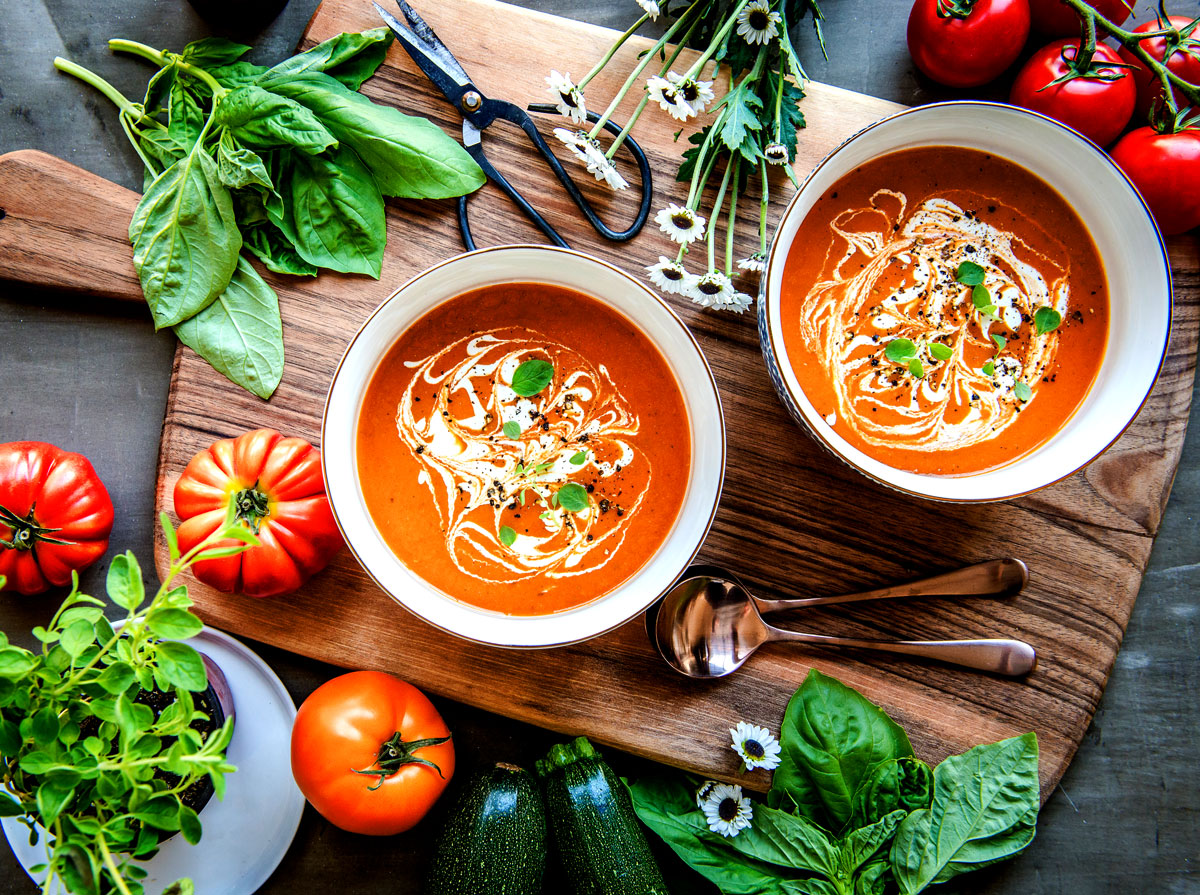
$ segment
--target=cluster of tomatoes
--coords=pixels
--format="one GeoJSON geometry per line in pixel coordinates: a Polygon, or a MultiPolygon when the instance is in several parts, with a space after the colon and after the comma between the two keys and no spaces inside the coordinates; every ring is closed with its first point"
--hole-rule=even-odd
{"type": "MultiPolygon", "coordinates": [[[[1182,233],[1200,225],[1200,132],[1186,110],[1178,116],[1164,114],[1162,81],[1125,45],[1117,49],[1098,41],[1089,61],[1077,11],[1062,0],[915,0],[908,23],[907,40],[914,63],[925,75],[944,85],[957,88],[978,87],[999,77],[1021,56],[1031,32],[1055,39],[1033,52],[1016,75],[1009,97],[1012,103],[1052,117],[1106,147],[1116,143],[1109,152],[1144,196],[1164,234],[1182,233]],[[1158,120],[1148,124],[1152,111],[1158,120]]],[[[1200,30],[1193,19],[1171,15],[1166,23],[1153,19],[1131,30],[1133,35],[1157,32],[1171,26],[1181,34],[1178,40],[1159,35],[1138,40],[1139,46],[1189,84],[1200,85],[1200,30]]],[[[1118,28],[1130,16],[1132,3],[1125,0],[1091,0],[1094,10],[1118,28]]],[[[1172,99],[1182,108],[1189,103],[1176,91],[1172,99]]]]}

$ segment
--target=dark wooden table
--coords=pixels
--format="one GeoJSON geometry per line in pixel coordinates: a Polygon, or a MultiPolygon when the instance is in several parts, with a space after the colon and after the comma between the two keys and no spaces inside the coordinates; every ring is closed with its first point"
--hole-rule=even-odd
{"type": "MultiPolygon", "coordinates": [[[[1196,772],[1196,744],[1200,739],[1196,692],[1200,691],[1200,614],[1196,594],[1200,592],[1200,422],[1194,415],[1172,496],[1128,632],[1099,711],[1076,759],[1042,813],[1037,841],[1016,861],[966,877],[955,891],[987,893],[1200,893],[1195,864],[1200,855],[1200,777],[1196,772]]],[[[155,335],[144,312],[0,285],[0,441],[39,438],[89,455],[119,508],[111,552],[132,548],[150,566],[155,466],[174,343],[168,335],[155,335]]],[[[116,35],[176,49],[193,38],[217,32],[255,43],[254,61],[272,62],[289,54],[318,0],[295,0],[263,31],[233,26],[236,16],[207,24],[182,0],[3,0],[0,4],[0,153],[24,147],[43,149],[133,189],[141,185],[141,164],[126,142],[106,101],[51,68],[54,55],[65,55],[100,73],[129,94],[139,94],[147,73],[138,63],[109,55],[105,42],[116,35]]],[[[381,840],[342,833],[308,809],[294,844],[263,893],[415,893],[438,817],[401,837],[381,840]]],[[[819,80],[912,105],[959,95],[916,76],[903,43],[909,0],[843,0],[827,4],[829,61],[824,61],[806,29],[799,34],[808,71],[819,80]]],[[[462,777],[471,767],[501,759],[529,763],[558,738],[542,731],[456,704],[440,704],[457,737],[462,777]]],[[[524,0],[525,5],[603,25],[625,28],[638,12],[631,0],[524,0]]],[[[337,670],[270,648],[257,647],[299,702],[337,670]]],[[[55,599],[6,596],[0,603],[0,628],[17,641],[50,616],[55,599]]],[[[0,895],[36,891],[6,849],[0,849],[0,895]]],[[[669,855],[662,858],[677,893],[709,891],[669,855]]],[[[86,585],[101,591],[105,561],[84,576],[86,585]]],[[[646,765],[614,754],[619,771],[637,773],[646,765]]],[[[970,94],[1002,99],[1006,86],[1001,83],[970,94]]],[[[1196,15],[1197,3],[1170,3],[1171,10],[1196,15]]]]}

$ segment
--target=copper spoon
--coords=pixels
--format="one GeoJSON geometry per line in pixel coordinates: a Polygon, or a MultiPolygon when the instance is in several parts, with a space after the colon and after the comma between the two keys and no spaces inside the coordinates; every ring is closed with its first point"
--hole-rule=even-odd
{"type": "Polygon", "coordinates": [[[759,613],[783,609],[879,599],[936,596],[1009,596],[1021,590],[1028,578],[1024,564],[1011,558],[981,563],[935,577],[857,594],[769,601],[756,598],[727,572],[711,567],[695,567],[663,598],[654,621],[654,640],[661,655],[676,670],[692,678],[719,678],[738,670],[761,645],[774,641],[789,641],[828,646],[846,646],[919,656],[1009,676],[1021,676],[1036,666],[1036,653],[1030,645],[1019,640],[997,639],[945,641],[877,641],[782,630],[766,624],[759,613]]]}

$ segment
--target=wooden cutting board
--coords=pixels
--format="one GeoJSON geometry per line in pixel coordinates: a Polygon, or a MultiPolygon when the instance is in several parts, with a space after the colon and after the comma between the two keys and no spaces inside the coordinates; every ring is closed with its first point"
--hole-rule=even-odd
{"type": "MultiPolygon", "coordinates": [[[[1035,729],[1041,741],[1043,797],[1058,781],[1093,715],[1128,620],[1179,458],[1192,390],[1200,309],[1200,257],[1193,237],[1170,241],[1176,296],[1169,356],[1150,400],[1120,442],[1080,474],[1032,496],[995,506],[950,506],[924,502],[881,488],[833,461],[791,423],[772,391],[761,359],[753,318],[704,311],[683,301],[673,302],[704,348],[720,385],[729,433],[728,471],[721,507],[700,559],[726,566],[766,596],[849,592],[1006,554],[1024,559],[1032,572],[1028,589],[1012,602],[931,600],[796,612],[788,623],[800,629],[855,636],[936,639],[1016,635],[1036,645],[1041,665],[1026,680],[1006,680],[935,664],[858,652],[775,647],[761,651],[741,673],[717,682],[696,682],[677,676],[655,654],[640,618],[589,643],[547,651],[517,652],[464,643],[415,619],[374,586],[346,550],[300,593],[264,602],[191,586],[200,613],[211,625],[337,665],[392,671],[429,691],[567,734],[575,734],[710,776],[730,778],[738,771],[727,730],[740,719],[777,729],[788,698],[813,665],[863,691],[907,727],[919,755],[933,761],[981,742],[1035,729]]],[[[267,404],[234,387],[183,346],[176,356],[161,449],[157,506],[171,513],[171,490],[187,459],[214,440],[265,425],[317,441],[329,378],[351,336],[374,308],[412,274],[461,250],[452,202],[390,202],[387,252],[380,281],[325,273],[313,281],[267,276],[280,293],[288,361],[281,387],[267,404]]],[[[138,297],[124,232],[136,195],[39,153],[14,153],[0,160],[0,277],[28,280],[37,268],[49,285],[114,297],[138,297]],[[82,247],[90,263],[86,270],[52,263],[82,247]]],[[[611,42],[614,32],[484,0],[418,4],[484,92],[523,103],[545,100],[544,77],[551,67],[580,75],[611,42]]],[[[628,245],[606,244],[581,222],[555,182],[528,164],[532,150],[498,126],[484,136],[489,153],[572,244],[636,273],[672,248],[653,225],[628,245]]],[[[807,120],[795,169],[802,176],[845,137],[898,107],[880,100],[813,83],[802,107],[807,120]]],[[[461,120],[397,46],[363,92],[457,131],[461,120]]],[[[656,170],[655,209],[684,195],[673,179],[680,148],[671,138],[677,124],[651,110],[635,132],[656,170]]],[[[470,201],[478,244],[543,240],[491,186],[470,201]]],[[[326,0],[310,23],[301,46],[378,24],[366,0],[326,0]]],[[[588,194],[611,209],[610,221],[627,220],[636,198],[594,187],[588,194]]],[[[590,105],[601,106],[619,85],[603,76],[588,89],[590,105]]],[[[738,258],[754,250],[749,201],[738,258]]],[[[611,69],[625,72],[642,44],[632,40],[611,69]]],[[[791,191],[781,178],[775,186],[774,219],[791,191]]],[[[765,789],[770,776],[758,771],[741,782],[765,789]]]]}

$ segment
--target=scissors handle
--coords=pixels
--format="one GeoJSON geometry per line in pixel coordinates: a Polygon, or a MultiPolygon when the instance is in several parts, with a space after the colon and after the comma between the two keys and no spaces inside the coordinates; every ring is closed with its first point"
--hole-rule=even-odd
{"type": "MultiPolygon", "coordinates": [[[[631,136],[625,140],[638,165],[641,182],[641,199],[638,212],[632,224],[623,231],[614,231],[601,220],[541,135],[531,117],[520,107],[504,101],[486,100],[481,110],[491,121],[500,118],[516,125],[524,131],[587,220],[600,235],[612,241],[627,241],[639,233],[648,218],[653,193],[651,171],[645,153],[631,136]]],[[[563,247],[570,246],[487,159],[479,142],[465,147],[488,176],[554,244],[563,247]]],[[[465,248],[470,251],[476,248],[470,229],[467,211],[467,196],[458,199],[458,214],[460,230],[465,248]]],[[[557,107],[547,104],[535,104],[528,108],[535,112],[555,112],[557,107]]],[[[604,128],[615,134],[620,133],[620,127],[608,120],[604,128]]],[[[595,122],[599,117],[594,113],[588,113],[589,120],[595,122]]]]}

